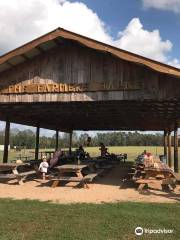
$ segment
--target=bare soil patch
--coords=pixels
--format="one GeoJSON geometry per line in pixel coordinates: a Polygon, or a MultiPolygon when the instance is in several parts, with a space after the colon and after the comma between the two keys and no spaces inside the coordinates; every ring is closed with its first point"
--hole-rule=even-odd
{"type": "Polygon", "coordinates": [[[61,184],[61,185],[55,188],[50,187],[50,182],[39,179],[34,179],[30,181],[25,182],[24,185],[18,185],[13,181],[6,183],[0,183],[1,198],[26,199],[37,199],[41,201],[50,201],[58,203],[94,203],[111,202],[128,201],[151,202],[166,202],[171,203],[176,202],[180,202],[180,186],[177,186],[174,192],[163,192],[159,183],[155,184],[151,184],[149,189],[147,190],[145,194],[140,194],[136,189],[136,185],[132,183],[123,183],[122,180],[127,172],[127,168],[119,165],[103,177],[99,178],[92,184],[90,184],[90,189],[76,188],[76,183],[69,183],[65,185],[61,184]]]}

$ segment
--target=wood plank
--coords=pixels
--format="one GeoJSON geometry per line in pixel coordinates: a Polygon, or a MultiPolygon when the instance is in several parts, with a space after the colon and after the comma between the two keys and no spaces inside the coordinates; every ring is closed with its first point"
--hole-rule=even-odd
{"type": "Polygon", "coordinates": [[[15,174],[0,174],[0,179],[17,179],[17,175],[15,174]]]}
{"type": "Polygon", "coordinates": [[[59,185],[59,180],[54,180],[52,183],[51,187],[55,188],[56,187],[59,185]]]}
{"type": "Polygon", "coordinates": [[[36,131],[36,139],[35,152],[35,160],[38,160],[39,158],[39,140],[40,128],[41,127],[37,126],[36,131]]]}
{"type": "Polygon", "coordinates": [[[31,171],[29,171],[20,173],[18,174],[22,177],[24,177],[38,173],[37,172],[33,170],[31,171]]]}
{"type": "Polygon", "coordinates": [[[172,165],[172,153],[171,140],[171,131],[169,131],[168,134],[168,165],[171,169],[172,165]]]}
{"type": "Polygon", "coordinates": [[[55,151],[59,150],[58,149],[59,141],[59,132],[60,131],[56,130],[56,140],[55,151]]]}
{"type": "Polygon", "coordinates": [[[80,177],[59,177],[57,178],[53,178],[50,180],[57,181],[61,181],[76,182],[80,182],[84,179],[80,177]]]}
{"type": "Polygon", "coordinates": [[[85,182],[92,182],[98,175],[98,173],[92,173],[87,175],[83,178],[84,183],[85,182]]]}
{"type": "Polygon", "coordinates": [[[168,138],[168,134],[167,130],[164,130],[164,156],[167,160],[167,144],[168,138]]]}
{"type": "Polygon", "coordinates": [[[8,120],[6,120],[5,131],[4,147],[3,162],[3,163],[7,163],[8,161],[8,152],[9,148],[8,150],[9,146],[9,141],[10,127],[10,121],[8,120]]]}
{"type": "Polygon", "coordinates": [[[178,157],[178,126],[176,122],[174,129],[174,170],[177,174],[179,172],[179,168],[178,157]]]}

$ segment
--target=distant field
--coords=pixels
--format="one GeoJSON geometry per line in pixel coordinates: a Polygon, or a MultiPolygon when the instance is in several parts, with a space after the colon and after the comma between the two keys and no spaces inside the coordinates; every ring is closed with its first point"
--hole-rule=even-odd
{"type": "MultiPolygon", "coordinates": [[[[109,152],[112,153],[118,154],[119,153],[127,153],[128,157],[128,160],[133,160],[141,153],[146,149],[148,151],[154,154],[154,155],[158,155],[163,154],[163,147],[147,146],[115,146],[111,147],[107,147],[109,148],[109,152]]],[[[19,152],[15,152],[14,150],[10,150],[9,153],[9,161],[17,159],[19,155],[24,156],[31,156],[31,159],[35,158],[33,153],[30,153],[34,151],[34,149],[24,149],[26,150],[22,150],[19,152]]],[[[97,156],[100,154],[99,147],[88,147],[84,149],[88,152],[89,152],[92,157],[97,156]]],[[[0,161],[2,161],[3,156],[3,152],[0,152],[0,161]]],[[[53,151],[53,149],[46,149],[46,151],[53,151]]],[[[179,150],[179,158],[180,156],[180,148],[179,150]]],[[[172,155],[173,153],[173,147],[172,149],[172,155]]],[[[43,150],[45,149],[40,149],[43,150]]]]}

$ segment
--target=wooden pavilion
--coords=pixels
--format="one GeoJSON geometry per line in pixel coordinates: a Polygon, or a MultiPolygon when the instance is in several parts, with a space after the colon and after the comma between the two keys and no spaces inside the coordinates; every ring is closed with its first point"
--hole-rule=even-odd
{"type": "Polygon", "coordinates": [[[28,125],[37,127],[36,136],[36,144],[35,157],[38,158],[39,144],[39,127],[56,130],[56,148],[58,145],[58,131],[69,132],[72,137],[72,130],[143,130],[164,131],[164,153],[168,158],[168,163],[170,167],[174,166],[175,171],[178,172],[179,168],[178,161],[178,127],[180,123],[180,69],[175,68],[117,48],[88,38],[60,28],[55,30],[32,41],[0,57],[0,120],[6,121],[5,133],[4,162],[7,162],[8,156],[9,134],[10,122],[28,125]],[[174,131],[174,164],[171,155],[171,132],[174,131]]]}

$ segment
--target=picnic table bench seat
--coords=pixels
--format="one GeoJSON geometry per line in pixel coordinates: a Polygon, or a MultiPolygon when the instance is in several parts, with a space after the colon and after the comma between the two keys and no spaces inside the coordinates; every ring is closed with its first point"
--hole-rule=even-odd
{"type": "Polygon", "coordinates": [[[71,182],[78,182],[84,186],[84,187],[89,188],[87,184],[88,183],[92,182],[96,176],[97,177],[99,174],[97,173],[91,173],[82,178],[78,177],[72,177],[68,176],[56,177],[50,179],[53,181],[53,182],[51,186],[52,187],[56,187],[60,181],[71,182]]]}
{"type": "Polygon", "coordinates": [[[157,180],[153,179],[137,179],[135,182],[139,184],[145,184],[157,182],[157,180]]]}
{"type": "Polygon", "coordinates": [[[64,177],[59,177],[53,178],[50,180],[57,181],[63,181],[74,182],[78,182],[82,181],[82,178],[74,177],[66,176],[64,177]]]}
{"type": "Polygon", "coordinates": [[[93,173],[86,175],[83,179],[83,181],[88,182],[92,182],[94,179],[96,177],[100,174],[97,173],[93,173]]]}
{"type": "Polygon", "coordinates": [[[113,165],[105,165],[103,166],[99,166],[98,169],[103,169],[108,170],[113,168],[113,165]]]}
{"type": "Polygon", "coordinates": [[[8,180],[17,179],[19,184],[22,185],[23,183],[23,179],[24,181],[27,177],[36,173],[36,171],[26,171],[28,172],[16,173],[18,174],[14,173],[8,173],[10,174],[4,173],[0,174],[0,180],[8,180]]]}
{"type": "Polygon", "coordinates": [[[29,171],[20,173],[18,174],[22,177],[24,177],[38,173],[34,170],[33,170],[31,171],[29,171]]]}
{"type": "Polygon", "coordinates": [[[10,174],[2,174],[4,173],[0,174],[0,180],[2,178],[6,179],[4,178],[17,178],[17,176],[22,177],[23,177],[34,174],[37,172],[35,171],[29,171],[20,173],[16,174],[12,174],[14,173],[10,174]]]}
{"type": "Polygon", "coordinates": [[[13,174],[0,174],[0,179],[16,179],[17,177],[17,175],[13,174]]]}
{"type": "MultiPolygon", "coordinates": [[[[161,179],[160,181],[162,188],[162,189],[167,190],[169,190],[171,187],[173,191],[174,190],[176,186],[176,180],[174,178],[170,178],[168,179],[161,179]]],[[[142,191],[145,186],[148,186],[148,184],[157,183],[158,180],[156,179],[138,179],[135,181],[138,185],[139,183],[139,186],[137,190],[140,192],[142,191]]]]}
{"type": "Polygon", "coordinates": [[[98,176],[102,176],[104,172],[104,169],[99,169],[95,172],[98,176]]]}
{"type": "Polygon", "coordinates": [[[135,172],[128,172],[127,174],[128,176],[132,176],[132,178],[135,174],[135,172]]]}
{"type": "Polygon", "coordinates": [[[173,173],[173,175],[178,183],[180,183],[180,174],[177,173],[173,173]]]}
{"type": "Polygon", "coordinates": [[[64,181],[75,182],[91,182],[97,175],[98,177],[98,173],[91,173],[82,178],[76,177],[68,177],[70,176],[61,177],[53,178],[52,180],[64,181]]]}

